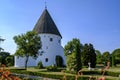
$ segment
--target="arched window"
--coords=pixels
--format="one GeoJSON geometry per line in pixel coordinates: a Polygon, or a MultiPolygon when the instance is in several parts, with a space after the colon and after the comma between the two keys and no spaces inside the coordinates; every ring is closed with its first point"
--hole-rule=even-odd
{"type": "Polygon", "coordinates": [[[53,40],[53,38],[50,38],[51,43],[53,40]]]}
{"type": "Polygon", "coordinates": [[[45,58],[45,62],[48,62],[48,58],[45,58]]]}

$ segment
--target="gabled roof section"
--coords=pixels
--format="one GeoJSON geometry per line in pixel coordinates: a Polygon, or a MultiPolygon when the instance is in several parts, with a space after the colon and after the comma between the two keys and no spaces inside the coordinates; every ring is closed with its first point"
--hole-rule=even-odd
{"type": "Polygon", "coordinates": [[[57,28],[57,27],[54,22],[47,9],[45,9],[42,14],[40,18],[38,20],[33,30],[39,34],[45,33],[58,35],[59,36],[62,38],[62,37],[58,29],[57,28]]]}

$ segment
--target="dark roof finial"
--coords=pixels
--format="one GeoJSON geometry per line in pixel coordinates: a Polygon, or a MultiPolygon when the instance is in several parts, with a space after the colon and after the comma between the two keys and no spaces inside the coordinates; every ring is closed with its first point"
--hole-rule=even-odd
{"type": "Polygon", "coordinates": [[[45,1],[45,9],[47,9],[47,4],[46,0],[45,1]]]}

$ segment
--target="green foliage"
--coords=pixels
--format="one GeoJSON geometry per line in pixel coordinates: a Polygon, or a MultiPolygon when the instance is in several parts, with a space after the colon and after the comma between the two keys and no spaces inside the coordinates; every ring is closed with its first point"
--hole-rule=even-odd
{"type": "Polygon", "coordinates": [[[102,64],[102,55],[100,51],[99,50],[95,50],[96,56],[96,60],[97,58],[96,63],[98,64],[102,64]]]}
{"type": "Polygon", "coordinates": [[[57,55],[55,61],[56,59],[56,66],[59,67],[63,67],[63,60],[61,56],[59,55],[57,55]]]}
{"type": "Polygon", "coordinates": [[[1,64],[5,64],[6,66],[6,62],[5,60],[9,55],[10,57],[10,53],[6,52],[0,52],[0,56],[2,57],[1,60],[1,64]]]}
{"type": "Polygon", "coordinates": [[[112,67],[115,66],[116,66],[115,61],[115,57],[116,56],[112,55],[112,67]]]}
{"type": "Polygon", "coordinates": [[[0,56],[0,66],[2,63],[2,56],[0,56]]]}
{"type": "Polygon", "coordinates": [[[6,60],[6,66],[13,66],[14,64],[14,56],[12,55],[7,57],[6,56],[5,62],[6,60]]]}
{"type": "Polygon", "coordinates": [[[80,44],[81,43],[77,43],[75,48],[75,52],[76,64],[76,70],[75,68],[76,72],[77,72],[82,69],[81,57],[80,44]]]}
{"type": "Polygon", "coordinates": [[[0,35],[0,42],[5,40],[6,39],[2,39],[0,35]]]}
{"type": "Polygon", "coordinates": [[[82,59],[84,66],[88,66],[88,62],[90,62],[90,56],[89,49],[89,45],[87,44],[85,44],[83,48],[82,55],[82,59]]]}
{"type": "Polygon", "coordinates": [[[82,55],[83,58],[82,59],[84,66],[88,66],[89,61],[91,63],[91,67],[94,68],[95,68],[96,64],[96,58],[95,49],[94,49],[92,44],[85,44],[83,48],[82,55]]]}
{"type": "Polygon", "coordinates": [[[92,44],[89,44],[89,48],[90,56],[91,67],[94,68],[95,68],[96,64],[96,56],[95,49],[94,49],[92,44]]]}
{"type": "Polygon", "coordinates": [[[75,48],[77,43],[79,43],[80,47],[80,50],[82,50],[82,44],[81,44],[79,39],[73,38],[72,40],[67,43],[67,45],[65,45],[64,50],[65,56],[66,56],[73,53],[74,51],[75,53],[75,48]]]}
{"type": "MultiPolygon", "coordinates": [[[[46,77],[46,78],[54,78],[54,79],[59,79],[62,80],[63,79],[63,74],[49,74],[44,72],[31,72],[31,71],[21,70],[21,69],[11,69],[10,71],[13,73],[19,73],[19,74],[28,74],[28,75],[33,75],[33,76],[41,76],[41,77],[46,77]]],[[[90,75],[91,74],[91,75],[93,74],[93,75],[95,74],[96,75],[98,74],[98,75],[101,75],[101,71],[96,71],[95,69],[94,71],[83,71],[83,76],[81,76],[78,78],[78,80],[88,80],[89,79],[89,76],[86,76],[86,75],[90,75]],[[85,76],[84,75],[85,75],[85,76]]],[[[111,71],[106,71],[105,75],[112,76],[108,78],[107,76],[106,80],[120,80],[119,78],[116,79],[115,77],[118,77],[119,76],[120,72],[111,72],[111,71]]],[[[76,72],[72,72],[73,75],[69,75],[69,74],[68,75],[66,74],[66,78],[67,78],[67,80],[75,80],[75,74],[76,74],[76,72]]],[[[71,71],[64,71],[65,73],[71,73],[71,71]]],[[[93,79],[92,80],[96,80],[95,78],[97,77],[93,77],[93,79]]]]}
{"type": "Polygon", "coordinates": [[[107,65],[107,62],[110,61],[110,57],[111,57],[110,53],[107,51],[103,53],[102,56],[102,62],[104,62],[104,65],[107,65]]]}
{"type": "Polygon", "coordinates": [[[5,64],[6,66],[10,66],[14,65],[14,56],[10,55],[10,53],[6,52],[0,52],[0,62],[1,64],[5,64]]]}
{"type": "Polygon", "coordinates": [[[4,51],[4,49],[0,47],[0,53],[3,49],[4,51]]]}
{"type": "Polygon", "coordinates": [[[39,61],[37,66],[38,66],[39,69],[42,69],[43,67],[42,61],[39,61]]]}
{"type": "Polygon", "coordinates": [[[115,66],[120,63],[120,49],[118,48],[119,49],[115,49],[112,53],[112,54],[114,57],[115,61],[114,66],[115,66]]]}
{"type": "MultiPolygon", "coordinates": [[[[84,70],[82,71],[83,75],[102,75],[101,71],[97,70],[87,70],[89,71],[84,70]]],[[[107,76],[118,77],[120,73],[120,72],[108,71],[106,71],[105,74],[107,76]]],[[[64,71],[64,72],[73,74],[77,73],[74,71],[64,71]]]]}
{"type": "MultiPolygon", "coordinates": [[[[0,43],[4,41],[6,39],[2,39],[0,35],[0,43]]],[[[0,53],[3,49],[4,51],[4,49],[0,47],[0,53]]]]}
{"type": "Polygon", "coordinates": [[[47,71],[57,71],[57,67],[53,65],[51,66],[46,67],[47,71]]]}
{"type": "Polygon", "coordinates": [[[14,40],[17,45],[17,49],[15,55],[17,56],[26,57],[25,66],[26,69],[27,67],[27,63],[30,56],[34,58],[37,58],[38,56],[38,51],[41,47],[41,41],[39,36],[37,35],[39,34],[34,33],[36,32],[30,31],[25,34],[22,34],[14,37],[14,40]]]}
{"type": "Polygon", "coordinates": [[[67,64],[67,69],[70,70],[75,70],[76,72],[82,68],[81,57],[81,53],[82,45],[80,43],[79,39],[73,38],[75,39],[73,39],[66,44],[68,45],[65,45],[64,50],[65,54],[67,58],[66,63],[67,63],[66,66],[67,64]]]}
{"type": "Polygon", "coordinates": [[[76,59],[74,55],[74,53],[72,53],[72,54],[67,56],[66,62],[67,70],[72,71],[74,71],[75,67],[76,69],[76,64],[75,63],[76,59]]]}

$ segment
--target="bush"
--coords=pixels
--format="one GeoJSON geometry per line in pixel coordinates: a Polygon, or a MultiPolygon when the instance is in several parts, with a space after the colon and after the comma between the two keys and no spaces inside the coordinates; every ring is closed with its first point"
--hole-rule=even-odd
{"type": "MultiPolygon", "coordinates": [[[[26,74],[30,75],[43,77],[50,78],[63,80],[63,76],[65,75],[62,74],[58,74],[60,75],[54,74],[43,73],[37,72],[32,72],[24,70],[19,70],[21,69],[17,70],[19,69],[11,69],[11,72],[16,73],[22,74],[26,74]]],[[[67,80],[75,80],[75,75],[66,75],[67,80]]],[[[79,80],[88,80],[89,77],[83,76],[82,76],[77,79],[79,80]]],[[[32,80],[32,79],[31,78],[31,80],[32,80]]],[[[93,80],[94,80],[94,79],[93,78],[93,80]]]]}
{"type": "Polygon", "coordinates": [[[116,72],[106,71],[105,74],[106,75],[117,77],[120,75],[120,72],[116,72]]]}
{"type": "Polygon", "coordinates": [[[55,66],[49,66],[45,68],[48,70],[46,71],[57,71],[57,67],[55,66]]]}
{"type": "Polygon", "coordinates": [[[5,60],[6,64],[6,66],[13,66],[14,64],[14,56],[12,55],[8,56],[7,56],[5,60]]]}
{"type": "MultiPolygon", "coordinates": [[[[92,74],[102,75],[101,71],[93,70],[95,71],[82,71],[83,75],[87,75],[92,74]]],[[[107,71],[106,70],[105,75],[114,77],[118,77],[120,74],[120,72],[115,72],[107,71]]],[[[75,74],[77,72],[73,71],[69,71],[63,70],[67,73],[75,74]]]]}
{"type": "MultiPolygon", "coordinates": [[[[21,70],[21,69],[11,69],[10,71],[11,71],[12,73],[28,74],[28,75],[33,75],[33,76],[41,76],[41,77],[46,77],[46,78],[54,78],[54,79],[60,79],[60,80],[63,80],[63,74],[60,74],[58,75],[58,74],[48,74],[48,73],[42,73],[42,72],[31,72],[31,71],[27,71],[23,69],[21,70]]],[[[83,76],[80,76],[78,79],[78,80],[88,80],[89,79],[89,76],[84,76],[85,74],[101,74],[100,71],[83,71],[83,76]]],[[[67,80],[75,80],[75,75],[73,71],[73,75],[66,75],[67,80]]],[[[108,71],[106,72],[106,75],[108,75],[108,72],[109,74],[113,74],[114,77],[118,75],[114,75],[114,74],[119,74],[115,72],[110,72],[108,71]]],[[[120,79],[117,78],[111,78],[111,77],[106,79],[106,80],[120,80],[120,79]]],[[[97,80],[95,79],[96,77],[93,77],[92,80],[97,80]]],[[[64,71],[64,72],[68,72],[68,71],[64,71]]],[[[120,74],[120,73],[119,73],[120,74]]],[[[32,80],[32,79],[31,79],[32,80]]]]}
{"type": "Polygon", "coordinates": [[[43,67],[42,61],[39,61],[38,64],[38,68],[40,69],[44,68],[43,67]]]}

